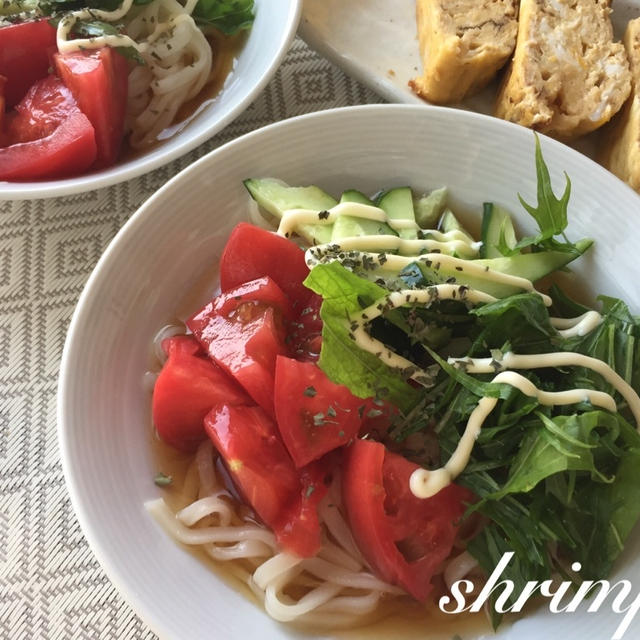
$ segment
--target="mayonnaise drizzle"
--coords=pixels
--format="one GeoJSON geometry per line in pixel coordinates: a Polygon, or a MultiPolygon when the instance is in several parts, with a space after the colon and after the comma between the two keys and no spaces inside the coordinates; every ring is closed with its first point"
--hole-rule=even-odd
{"type": "MultiPolygon", "coordinates": [[[[469,461],[473,447],[485,420],[496,405],[499,399],[491,397],[483,397],[470,415],[463,435],[449,461],[441,468],[434,470],[418,469],[413,472],[410,478],[410,490],[416,497],[424,499],[431,497],[450,484],[465,468],[469,461]]],[[[616,411],[616,403],[609,394],[589,389],[575,389],[558,392],[549,392],[540,390],[529,380],[520,374],[510,371],[503,371],[493,378],[492,382],[508,384],[518,389],[525,395],[536,398],[540,404],[548,406],[573,404],[585,401],[612,412],[616,411]]]]}
{"type": "Polygon", "coordinates": [[[470,242],[465,233],[458,230],[453,230],[445,233],[435,230],[424,231],[424,239],[407,239],[391,235],[361,236],[346,237],[334,242],[316,246],[321,250],[330,250],[333,244],[340,252],[349,251],[369,252],[376,251],[396,251],[403,256],[411,256],[413,262],[426,251],[448,253],[454,253],[467,258],[477,257],[481,243],[470,242]]]}
{"type": "Polygon", "coordinates": [[[595,329],[602,321],[602,316],[594,310],[590,310],[580,316],[573,318],[550,318],[552,326],[558,330],[558,332],[562,337],[567,338],[586,335],[595,329]]]}
{"type": "Polygon", "coordinates": [[[401,369],[409,369],[413,372],[408,376],[422,383],[429,383],[431,376],[424,370],[417,367],[409,360],[392,351],[382,342],[371,336],[366,330],[366,326],[369,322],[392,308],[408,305],[421,304],[427,306],[439,300],[457,300],[475,304],[493,302],[497,299],[485,293],[457,284],[440,284],[417,290],[409,289],[390,293],[385,297],[356,314],[350,314],[349,318],[351,335],[356,344],[362,349],[377,356],[388,366],[401,369]]]}
{"type": "MultiPolygon", "coordinates": [[[[445,233],[435,230],[421,230],[414,220],[390,218],[382,208],[360,203],[347,202],[340,203],[325,211],[306,209],[292,209],[283,212],[277,232],[281,235],[288,237],[303,225],[332,225],[341,215],[385,223],[394,230],[398,232],[405,230],[419,231],[424,237],[420,239],[407,239],[390,235],[362,236],[343,238],[331,243],[343,250],[376,249],[382,251],[398,251],[402,254],[416,256],[425,251],[454,252],[469,258],[477,257],[481,243],[473,241],[463,230],[453,230],[445,233]]],[[[318,245],[325,247],[330,245],[318,245]]]]}
{"type": "Polygon", "coordinates": [[[640,397],[626,381],[606,363],[596,358],[573,352],[561,352],[529,355],[515,354],[507,351],[500,359],[488,358],[450,358],[448,363],[464,367],[466,373],[491,373],[506,369],[533,369],[551,367],[555,368],[572,366],[587,368],[594,371],[600,375],[617,390],[627,403],[636,421],[640,432],[640,397]]]}
{"type": "MultiPolygon", "coordinates": [[[[497,284],[501,284],[525,291],[538,294],[542,299],[545,306],[551,306],[552,302],[550,297],[536,290],[530,280],[496,271],[470,260],[463,259],[439,253],[428,253],[413,257],[407,257],[384,253],[362,252],[355,252],[357,256],[346,256],[350,258],[368,262],[373,267],[397,273],[413,263],[419,262],[424,263],[427,267],[436,271],[445,270],[452,273],[460,273],[465,272],[473,277],[497,284]]],[[[307,265],[311,268],[317,264],[340,260],[338,253],[342,253],[342,248],[339,242],[316,246],[308,249],[305,256],[307,265]]]]}
{"type": "Polygon", "coordinates": [[[358,203],[340,203],[330,209],[320,212],[316,210],[306,209],[291,209],[283,212],[277,232],[280,235],[290,236],[300,225],[310,224],[327,225],[333,224],[339,216],[347,216],[388,223],[388,218],[386,213],[381,209],[374,206],[358,203]]]}

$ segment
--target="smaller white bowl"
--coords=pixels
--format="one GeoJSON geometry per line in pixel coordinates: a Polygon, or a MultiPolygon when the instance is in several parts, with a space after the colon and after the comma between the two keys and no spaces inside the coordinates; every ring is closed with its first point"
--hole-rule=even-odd
{"type": "Polygon", "coordinates": [[[237,62],[219,95],[198,113],[186,127],[148,151],[133,156],[106,169],[64,179],[27,182],[0,182],[0,199],[31,199],[63,196],[105,187],[131,179],[164,165],[185,154],[206,141],[229,124],[252,103],[273,76],[289,48],[297,28],[301,11],[301,0],[255,0],[255,21],[237,58],[237,62]]]}

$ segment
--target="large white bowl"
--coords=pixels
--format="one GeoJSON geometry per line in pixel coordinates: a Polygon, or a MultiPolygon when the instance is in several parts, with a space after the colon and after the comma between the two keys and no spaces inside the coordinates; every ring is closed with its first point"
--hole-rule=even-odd
{"type": "MultiPolygon", "coordinates": [[[[409,184],[422,189],[450,185],[458,205],[479,213],[483,201],[492,200],[512,209],[522,230],[533,231],[531,221],[518,203],[516,192],[535,203],[534,137],[530,131],[498,120],[457,110],[396,105],[382,105],[329,111],[284,121],[235,140],[198,161],[163,187],[125,225],[99,262],[84,291],[69,330],[60,375],[58,415],[60,450],[70,496],[86,537],[110,578],[141,617],[163,638],[282,638],[294,634],[222,583],[211,570],[175,544],[146,513],[142,503],[162,493],[151,482],[155,472],[148,440],[149,394],[143,391],[143,375],[149,364],[150,343],[157,330],[175,316],[188,291],[214,270],[229,230],[247,215],[248,197],[241,180],[251,176],[274,175],[292,184],[315,183],[335,194],[350,186],[369,193],[384,186],[409,184]]],[[[595,250],[574,269],[592,292],[623,296],[637,313],[640,309],[638,250],[640,243],[640,197],[595,163],[557,142],[543,138],[543,149],[557,189],[561,189],[565,169],[573,181],[568,234],[574,240],[588,235],[596,240],[595,250]]],[[[606,605],[597,616],[585,614],[550,615],[544,608],[498,633],[498,638],[538,639],[552,636],[598,640],[610,637],[620,618],[606,605]]],[[[635,537],[616,573],[632,579],[640,592],[640,548],[635,537]]],[[[640,621],[635,621],[626,638],[639,637],[640,621]]],[[[202,301],[203,293],[192,300],[192,310],[202,301]]]]}
{"type": "Polygon", "coordinates": [[[25,182],[0,182],[0,199],[26,199],[56,197],[100,188],[131,179],[164,165],[190,151],[210,138],[229,124],[253,102],[274,74],[287,51],[297,29],[301,10],[301,0],[255,0],[255,21],[242,48],[237,57],[237,61],[220,94],[197,114],[185,128],[148,151],[138,154],[109,168],[66,179],[25,182]]]}

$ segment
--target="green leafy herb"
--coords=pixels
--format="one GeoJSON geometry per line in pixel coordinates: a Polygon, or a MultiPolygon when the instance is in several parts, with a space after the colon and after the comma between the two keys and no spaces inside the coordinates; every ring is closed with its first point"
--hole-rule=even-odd
{"type": "Polygon", "coordinates": [[[317,395],[317,393],[316,389],[312,386],[308,386],[304,391],[303,393],[305,396],[313,398],[317,395]]]}
{"type": "Polygon", "coordinates": [[[75,23],[73,31],[74,35],[80,36],[86,38],[88,38],[115,35],[119,35],[121,31],[113,24],[98,20],[84,22],[83,20],[75,23]]]}
{"type": "Polygon", "coordinates": [[[489,349],[501,349],[507,342],[513,351],[520,353],[538,353],[555,350],[554,342],[558,342],[557,332],[551,325],[548,311],[539,295],[535,294],[517,294],[486,305],[479,306],[470,311],[478,320],[479,332],[471,349],[472,354],[489,349]]]}
{"type": "Polygon", "coordinates": [[[323,321],[323,341],[319,365],[332,381],[348,386],[354,395],[364,398],[381,395],[380,389],[387,391],[387,399],[402,410],[408,410],[419,401],[420,394],[403,379],[399,372],[387,366],[374,354],[362,350],[350,336],[350,325],[346,315],[362,309],[362,300],[368,306],[386,295],[387,291],[376,284],[355,275],[336,262],[314,266],[304,284],[324,298],[320,314],[323,321]]]}
{"type": "Polygon", "coordinates": [[[534,218],[538,224],[540,231],[539,235],[518,243],[519,248],[533,244],[538,244],[564,232],[567,226],[567,211],[571,188],[571,181],[565,172],[566,184],[562,197],[558,200],[553,191],[549,171],[542,154],[539,138],[536,133],[535,159],[537,179],[537,206],[535,207],[525,202],[519,194],[519,199],[522,205],[534,218]]]}
{"type": "MultiPolygon", "coordinates": [[[[84,38],[95,38],[105,36],[112,36],[122,34],[124,28],[122,24],[117,24],[96,20],[90,21],[77,21],[72,30],[72,34],[77,37],[84,38]]],[[[137,50],[133,47],[116,47],[115,49],[121,55],[141,65],[145,64],[144,60],[137,50]]],[[[48,21],[55,29],[66,11],[71,9],[65,6],[64,8],[57,11],[52,7],[48,12],[54,16],[48,21]]],[[[108,5],[92,8],[100,8],[105,10],[114,10],[121,4],[117,1],[112,9],[108,5]]]]}
{"type": "Polygon", "coordinates": [[[509,478],[505,486],[493,495],[491,499],[497,499],[509,493],[527,492],[534,488],[540,481],[554,474],[569,470],[590,472],[595,481],[610,483],[611,479],[597,469],[595,456],[612,451],[619,432],[618,422],[615,416],[602,411],[594,411],[585,413],[551,418],[539,413],[540,422],[539,426],[528,431],[518,453],[510,465],[509,478]]]}
{"type": "Polygon", "coordinates": [[[193,13],[193,17],[199,25],[208,26],[212,26],[226,34],[231,35],[243,30],[250,28],[254,20],[254,0],[199,0],[193,13]]]}

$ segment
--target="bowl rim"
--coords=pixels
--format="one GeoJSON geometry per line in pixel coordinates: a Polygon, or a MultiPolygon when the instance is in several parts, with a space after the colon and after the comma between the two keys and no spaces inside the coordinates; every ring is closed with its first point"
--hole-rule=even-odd
{"type": "MultiPolygon", "coordinates": [[[[105,278],[104,267],[120,249],[123,240],[135,229],[146,224],[157,202],[161,201],[165,193],[173,189],[191,172],[238,147],[252,144],[256,139],[301,123],[325,120],[329,122],[335,118],[350,117],[357,118],[360,114],[372,112],[388,113],[390,118],[408,117],[410,113],[418,113],[427,118],[430,113],[439,112],[453,119],[460,119],[511,130],[516,135],[531,135],[531,131],[519,125],[479,113],[447,107],[427,105],[397,104],[371,104],[336,108],[300,115],[273,123],[240,136],[211,151],[174,176],[140,206],[124,225],[118,231],[101,256],[84,286],[69,324],[60,362],[56,399],[56,431],[63,476],[73,509],[89,547],[112,584],[135,613],[161,638],[170,637],[152,608],[147,606],[128,585],[122,576],[120,568],[109,560],[101,545],[97,531],[86,513],[77,488],[80,479],[76,478],[71,458],[69,434],[65,426],[69,420],[66,406],[69,389],[72,385],[73,361],[81,356],[76,345],[75,335],[82,327],[93,303],[92,293],[95,283],[105,278]]],[[[637,198],[640,207],[640,195],[625,183],[587,156],[548,136],[538,134],[545,145],[561,148],[579,163],[584,163],[601,176],[608,176],[618,181],[620,186],[637,198]]]]}
{"type": "Polygon", "coordinates": [[[79,194],[119,184],[143,175],[168,164],[185,155],[210,139],[229,125],[256,99],[273,77],[289,50],[296,33],[301,18],[303,0],[286,0],[289,4],[287,18],[281,33],[281,44],[276,55],[267,66],[262,76],[238,102],[223,117],[218,119],[198,135],[189,137],[166,153],[144,159],[144,155],[131,167],[114,165],[104,176],[101,172],[54,180],[32,181],[28,182],[0,181],[0,203],[4,200],[27,200],[51,198],[79,194]]]}

